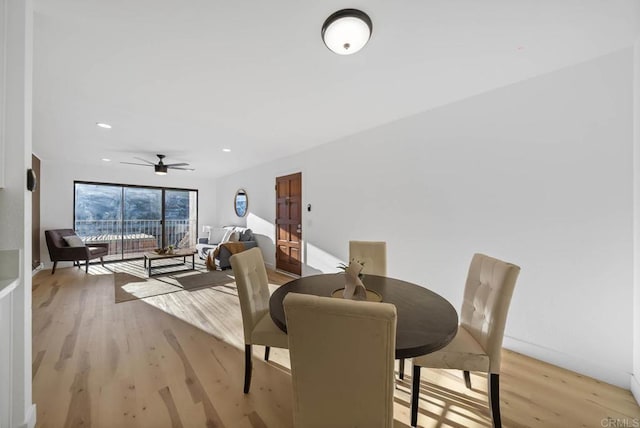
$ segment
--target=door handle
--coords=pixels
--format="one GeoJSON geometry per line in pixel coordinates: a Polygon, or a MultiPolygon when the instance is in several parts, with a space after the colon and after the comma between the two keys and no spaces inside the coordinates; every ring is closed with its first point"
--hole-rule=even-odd
{"type": "Polygon", "coordinates": [[[301,224],[298,224],[296,232],[299,233],[301,233],[302,232],[301,228],[301,224]]]}

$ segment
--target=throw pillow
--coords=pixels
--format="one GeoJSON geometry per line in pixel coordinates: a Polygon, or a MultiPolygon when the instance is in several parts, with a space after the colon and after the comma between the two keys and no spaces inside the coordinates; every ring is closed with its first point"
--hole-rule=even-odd
{"type": "Polygon", "coordinates": [[[238,242],[240,236],[238,231],[231,233],[231,234],[227,242],[238,242]]]}
{"type": "Polygon", "coordinates": [[[251,229],[245,229],[241,234],[239,240],[244,242],[245,241],[254,241],[255,239],[253,233],[251,229]]]}
{"type": "Polygon", "coordinates": [[[220,243],[224,243],[229,241],[230,238],[234,231],[233,227],[229,227],[231,228],[225,228],[225,233],[220,242],[220,243]]]}
{"type": "Polygon", "coordinates": [[[69,247],[84,247],[85,245],[81,238],[76,235],[69,235],[71,236],[67,236],[63,237],[63,238],[69,247]]]}

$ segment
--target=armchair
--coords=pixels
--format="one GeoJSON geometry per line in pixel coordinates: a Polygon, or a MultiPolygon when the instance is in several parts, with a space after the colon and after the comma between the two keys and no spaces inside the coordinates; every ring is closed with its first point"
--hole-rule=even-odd
{"type": "Polygon", "coordinates": [[[85,269],[88,274],[89,260],[99,257],[102,264],[104,265],[103,257],[108,254],[109,247],[109,243],[92,243],[89,247],[81,242],[73,229],[56,229],[54,230],[45,230],[45,236],[50,258],[53,263],[52,274],[54,274],[58,261],[72,261],[80,267],[80,261],[86,261],[85,269]],[[67,243],[66,237],[76,237],[78,242],[72,246],[67,243]]]}

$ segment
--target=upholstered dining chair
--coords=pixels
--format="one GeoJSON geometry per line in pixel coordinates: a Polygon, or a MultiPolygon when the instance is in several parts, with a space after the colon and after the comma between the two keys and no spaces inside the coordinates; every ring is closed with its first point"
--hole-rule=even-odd
{"type": "Polygon", "coordinates": [[[360,262],[363,266],[362,274],[367,274],[383,276],[386,276],[386,242],[382,241],[349,241],[349,260],[355,260],[360,262]]]}
{"type": "Polygon", "coordinates": [[[461,320],[456,337],[441,350],[413,359],[413,377],[411,411],[411,426],[416,426],[417,418],[421,367],[463,370],[466,387],[471,389],[470,371],[484,372],[488,374],[488,395],[494,427],[501,427],[501,421],[499,395],[499,380],[502,344],[509,306],[520,268],[512,264],[481,254],[474,254],[468,271],[461,312],[461,320]]]}
{"type": "Polygon", "coordinates": [[[269,313],[269,298],[268,277],[260,248],[253,248],[231,256],[230,261],[235,279],[239,297],[242,315],[245,345],[245,365],[244,394],[248,393],[250,388],[252,372],[252,344],[265,345],[265,361],[269,360],[270,346],[287,349],[288,345],[287,335],[274,324],[269,313]]]}
{"type": "MultiPolygon", "coordinates": [[[[349,241],[349,260],[356,260],[363,264],[362,273],[381,276],[386,276],[386,242],[382,241],[349,241]]],[[[404,379],[404,374],[405,360],[400,358],[398,372],[400,380],[404,379]]]]}
{"type": "Polygon", "coordinates": [[[293,293],[288,293],[283,301],[288,332],[294,402],[294,426],[298,428],[353,427],[382,427],[389,428],[393,426],[394,368],[396,329],[396,307],[389,303],[366,302],[293,293]]]}

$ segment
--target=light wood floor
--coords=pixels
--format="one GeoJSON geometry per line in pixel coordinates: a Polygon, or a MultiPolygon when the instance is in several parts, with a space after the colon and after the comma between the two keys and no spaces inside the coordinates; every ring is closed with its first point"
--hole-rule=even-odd
{"type": "MultiPolygon", "coordinates": [[[[270,363],[262,360],[263,347],[255,346],[254,371],[251,392],[246,396],[242,391],[244,370],[242,324],[235,287],[227,286],[181,292],[115,304],[113,276],[101,267],[91,267],[89,275],[75,268],[60,269],[52,276],[49,271],[41,271],[33,278],[33,398],[37,406],[37,427],[230,427],[292,427],[292,398],[288,351],[272,349],[270,363]]],[[[640,419],[640,409],[628,391],[504,350],[501,380],[501,405],[505,427],[572,427],[631,426],[640,419]],[[626,421],[627,425],[613,425],[604,418],[626,421]]],[[[419,422],[424,427],[490,427],[485,376],[472,375],[473,390],[466,390],[460,372],[423,369],[419,422]]],[[[409,426],[410,374],[397,383],[394,411],[396,428],[409,426]]],[[[285,275],[269,272],[273,287],[289,280],[285,275]]],[[[407,363],[406,373],[412,373],[407,363]]]]}

